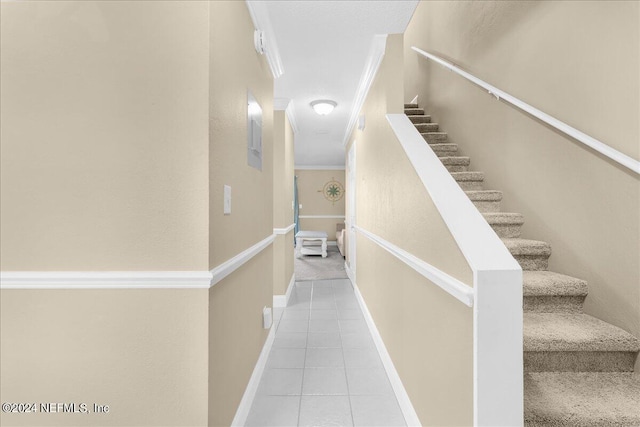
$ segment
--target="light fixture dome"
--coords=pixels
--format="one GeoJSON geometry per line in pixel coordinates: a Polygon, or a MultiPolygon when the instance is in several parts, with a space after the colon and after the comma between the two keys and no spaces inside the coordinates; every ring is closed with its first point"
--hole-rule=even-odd
{"type": "Polygon", "coordinates": [[[310,103],[316,113],[320,115],[327,115],[333,111],[337,104],[335,101],[329,100],[317,100],[310,103]]]}

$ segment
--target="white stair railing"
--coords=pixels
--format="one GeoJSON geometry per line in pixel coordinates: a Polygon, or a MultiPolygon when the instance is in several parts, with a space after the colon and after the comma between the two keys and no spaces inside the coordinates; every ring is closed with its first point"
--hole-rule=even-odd
{"type": "Polygon", "coordinates": [[[418,259],[377,236],[357,226],[357,231],[370,239],[466,305],[473,307],[473,368],[474,426],[523,426],[523,344],[522,269],[483,217],[445,167],[406,115],[402,114],[386,114],[387,120],[434,204],[473,272],[473,286],[469,287],[424,261],[418,259]]]}
{"type": "Polygon", "coordinates": [[[421,55],[437,63],[461,76],[488,91],[488,93],[511,104],[525,112],[539,119],[600,153],[637,174],[640,174],[640,162],[600,141],[549,115],[513,96],[495,87],[441,58],[414,46],[412,49],[421,55]]]}

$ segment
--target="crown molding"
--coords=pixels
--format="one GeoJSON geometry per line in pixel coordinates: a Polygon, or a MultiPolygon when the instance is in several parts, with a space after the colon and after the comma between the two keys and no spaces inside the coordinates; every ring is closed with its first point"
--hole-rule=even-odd
{"type": "Polygon", "coordinates": [[[345,170],[345,166],[343,165],[294,165],[294,169],[297,170],[345,170]]]}
{"type": "Polygon", "coordinates": [[[295,101],[291,100],[286,108],[286,112],[289,122],[294,134],[298,134],[298,127],[297,122],[295,116],[295,111],[294,102],[295,101]]]}
{"type": "Polygon", "coordinates": [[[387,35],[374,35],[371,45],[368,57],[359,82],[350,118],[343,140],[343,147],[347,145],[357,121],[371,86],[374,80],[385,53],[386,47],[387,35]]]}
{"type": "Polygon", "coordinates": [[[291,101],[289,98],[274,98],[273,105],[274,103],[274,110],[279,111],[285,111],[288,107],[291,101]]]}
{"type": "Polygon", "coordinates": [[[246,0],[246,4],[253,22],[256,30],[263,31],[266,39],[266,50],[265,54],[272,74],[274,78],[280,77],[284,72],[282,63],[275,35],[267,8],[267,2],[254,0],[246,0]]]}

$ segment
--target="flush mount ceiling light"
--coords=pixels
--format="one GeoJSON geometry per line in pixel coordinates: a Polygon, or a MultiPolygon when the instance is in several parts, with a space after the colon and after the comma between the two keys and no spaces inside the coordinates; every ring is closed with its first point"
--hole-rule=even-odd
{"type": "Polygon", "coordinates": [[[335,101],[327,100],[317,100],[310,103],[316,113],[320,115],[327,115],[333,111],[337,104],[335,101]]]}

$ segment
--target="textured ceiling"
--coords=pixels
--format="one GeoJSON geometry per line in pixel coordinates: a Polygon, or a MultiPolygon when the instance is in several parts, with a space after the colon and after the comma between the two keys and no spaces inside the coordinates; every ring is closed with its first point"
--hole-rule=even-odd
{"type": "Polygon", "coordinates": [[[268,1],[268,10],[283,65],[284,74],[275,80],[274,97],[292,99],[298,131],[295,142],[295,165],[322,166],[330,165],[337,166],[344,165],[344,150],[342,143],[349,120],[359,82],[374,35],[381,34],[403,33],[419,1],[327,1],[308,0],[304,1],[268,1]],[[331,99],[339,104],[329,116],[319,116],[311,109],[310,102],[317,99],[331,99]]]}

